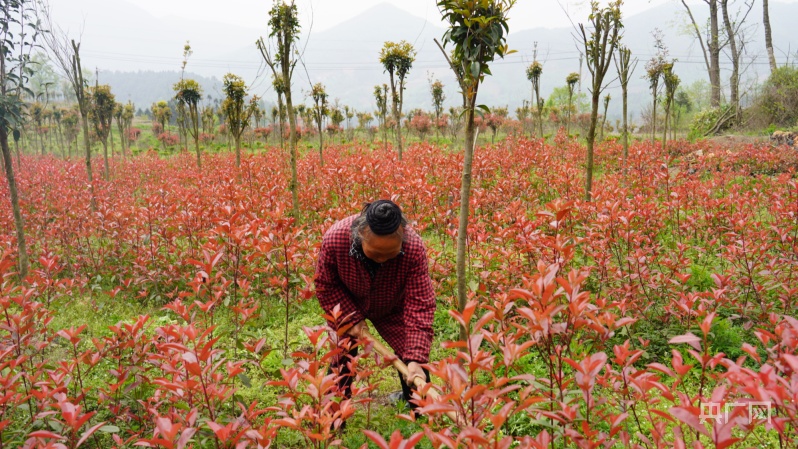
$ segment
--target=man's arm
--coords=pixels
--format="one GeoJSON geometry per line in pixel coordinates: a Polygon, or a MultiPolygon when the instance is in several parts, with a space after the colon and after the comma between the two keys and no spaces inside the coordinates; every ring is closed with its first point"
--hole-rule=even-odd
{"type": "Polygon", "coordinates": [[[332,242],[328,239],[324,237],[317,264],[314,282],[317,296],[321,306],[327,314],[330,314],[336,305],[340,304],[341,315],[345,323],[358,323],[364,320],[364,316],[360,312],[359,308],[355,304],[350,294],[339,277],[332,242]]]}
{"type": "Polygon", "coordinates": [[[428,270],[428,263],[426,253],[423,249],[419,256],[414,260],[405,286],[404,307],[404,324],[406,328],[404,354],[405,362],[428,363],[433,335],[432,325],[436,306],[435,296],[428,270]]]}

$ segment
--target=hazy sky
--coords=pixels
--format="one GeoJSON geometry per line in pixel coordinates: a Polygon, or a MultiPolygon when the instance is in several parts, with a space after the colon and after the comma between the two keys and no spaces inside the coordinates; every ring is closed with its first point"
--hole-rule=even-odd
{"type": "MultiPolygon", "coordinates": [[[[262,27],[265,21],[266,14],[272,2],[268,0],[227,0],[222,3],[217,0],[128,0],[157,16],[178,16],[186,18],[218,21],[245,26],[262,27]],[[251,13],[242,14],[243,10],[251,13]]],[[[383,2],[390,3],[415,15],[433,22],[440,19],[435,0],[296,0],[303,22],[303,28],[307,27],[312,6],[314,31],[324,30],[360,13],[374,5],[383,2]]],[[[563,9],[567,10],[577,18],[582,18],[578,13],[589,7],[589,2],[584,0],[518,0],[511,12],[511,29],[517,30],[541,26],[546,27],[568,26],[569,22],[563,9]]],[[[674,0],[625,0],[623,8],[626,15],[634,14],[650,7],[674,0]]],[[[107,0],[111,2],[121,0],[107,0]]]]}

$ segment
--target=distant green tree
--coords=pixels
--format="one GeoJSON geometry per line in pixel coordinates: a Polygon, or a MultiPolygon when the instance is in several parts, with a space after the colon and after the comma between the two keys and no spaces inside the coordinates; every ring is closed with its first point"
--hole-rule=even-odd
{"type": "Polygon", "coordinates": [[[313,118],[318,130],[319,138],[319,153],[321,166],[323,166],[323,121],[328,113],[327,101],[328,95],[323,84],[317,83],[312,87],[311,94],[314,103],[312,110],[313,118]]]}
{"type": "Polygon", "coordinates": [[[668,128],[671,109],[671,105],[673,104],[677,89],[680,83],[680,79],[673,71],[673,62],[666,64],[663,68],[663,79],[665,86],[664,110],[665,118],[663,133],[663,150],[666,150],[668,128]]]}
{"type": "Polygon", "coordinates": [[[170,121],[172,113],[171,109],[166,101],[162,100],[152,105],[151,109],[155,120],[161,127],[161,132],[167,132],[167,126],[170,121]]]}
{"type": "Polygon", "coordinates": [[[655,28],[652,34],[655,40],[655,44],[656,54],[650,59],[645,68],[651,91],[653,100],[652,111],[652,127],[651,142],[654,143],[656,139],[657,113],[657,107],[660,83],[660,80],[663,74],[664,68],[668,63],[667,59],[668,51],[664,44],[664,40],[661,31],[655,28]]]}
{"type": "MultiPolygon", "coordinates": [[[[459,220],[456,263],[458,310],[462,312],[467,303],[466,276],[466,245],[467,241],[473,157],[475,143],[474,117],[477,109],[488,110],[486,106],[476,104],[479,87],[485,76],[492,75],[488,65],[493,62],[497,56],[503,58],[509,52],[506,41],[509,32],[508,14],[516,0],[484,0],[476,2],[472,0],[438,0],[437,5],[448,27],[443,37],[443,46],[438,44],[457,78],[462,94],[466,117],[465,150],[461,184],[459,220]],[[444,50],[445,45],[452,45],[452,58],[444,50]]],[[[461,327],[461,338],[465,339],[466,329],[461,327]]]]}
{"type": "Polygon", "coordinates": [[[532,84],[532,89],[534,96],[531,104],[535,105],[537,112],[537,119],[539,130],[539,137],[543,138],[542,117],[542,111],[543,105],[540,96],[540,81],[543,69],[542,64],[536,60],[527,68],[526,74],[528,79],[532,84]]]}
{"type": "Polygon", "coordinates": [[[358,125],[359,130],[367,130],[374,118],[371,113],[364,112],[357,113],[358,125]]]}
{"type": "Polygon", "coordinates": [[[108,156],[108,137],[110,133],[113,122],[113,117],[115,105],[115,97],[111,91],[110,85],[98,85],[91,89],[89,94],[90,102],[90,111],[89,116],[95,132],[103,147],[104,161],[104,177],[106,181],[109,180],[110,174],[108,156]]]}
{"type": "Polygon", "coordinates": [[[185,112],[186,121],[185,126],[189,134],[193,137],[194,141],[198,167],[201,167],[201,150],[199,145],[200,127],[200,122],[199,103],[202,98],[202,90],[199,84],[193,79],[182,79],[172,87],[176,93],[175,99],[185,112]]]}
{"type": "Polygon", "coordinates": [[[72,158],[72,143],[74,140],[76,153],[78,149],[78,144],[77,140],[80,132],[80,114],[78,110],[74,109],[71,109],[63,114],[62,122],[64,127],[65,140],[67,141],[67,148],[68,158],[72,158]]]}
{"type": "Polygon", "coordinates": [[[396,122],[396,132],[398,151],[398,157],[401,161],[403,149],[401,130],[401,122],[403,99],[403,92],[405,88],[405,80],[410,70],[415,59],[416,52],[412,45],[403,40],[398,43],[387,41],[381,50],[379,58],[380,62],[389,74],[392,97],[392,106],[394,118],[396,122]]]}
{"type": "Polygon", "coordinates": [[[430,91],[433,105],[435,113],[435,120],[436,138],[439,137],[439,130],[437,125],[440,120],[441,115],[443,111],[443,103],[446,99],[444,91],[444,87],[443,83],[439,80],[435,80],[433,81],[430,77],[430,91]]]}
{"type": "Polygon", "coordinates": [[[383,145],[386,150],[387,148],[387,107],[388,103],[387,99],[388,91],[388,87],[386,83],[381,86],[377,85],[374,89],[374,94],[377,105],[377,117],[383,132],[383,145]]]}
{"type": "Polygon", "coordinates": [[[566,83],[568,94],[568,100],[566,113],[567,115],[566,133],[570,135],[570,129],[571,119],[573,108],[573,99],[574,93],[576,86],[579,82],[580,77],[578,73],[572,71],[566,78],[566,83]]]}
{"type": "Polygon", "coordinates": [[[246,84],[242,78],[233,74],[229,73],[223,77],[223,82],[225,98],[222,104],[222,108],[226,116],[226,127],[235,144],[236,160],[236,166],[240,168],[241,156],[240,152],[241,142],[241,137],[244,131],[249,125],[250,118],[252,113],[252,108],[248,108],[246,104],[247,90],[246,84]]]}
{"type": "Polygon", "coordinates": [[[616,57],[616,67],[619,75],[619,79],[622,90],[623,126],[622,132],[623,146],[623,166],[625,171],[627,166],[629,143],[628,120],[628,86],[629,80],[637,65],[637,60],[632,61],[631,54],[631,50],[627,47],[620,45],[616,57]]]}

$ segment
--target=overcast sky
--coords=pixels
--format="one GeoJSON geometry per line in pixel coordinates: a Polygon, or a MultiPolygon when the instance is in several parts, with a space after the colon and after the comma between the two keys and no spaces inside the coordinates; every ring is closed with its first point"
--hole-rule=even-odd
{"type": "MultiPolygon", "coordinates": [[[[272,2],[268,0],[226,0],[222,2],[215,0],[128,0],[158,17],[177,16],[192,19],[210,20],[255,27],[263,27],[266,14],[272,2]],[[252,13],[242,14],[245,10],[252,13]]],[[[319,31],[329,28],[364,11],[375,4],[385,1],[416,15],[434,22],[440,18],[435,0],[296,0],[305,29],[312,9],[313,13],[313,30],[319,31]]],[[[589,7],[589,2],[584,0],[518,0],[511,12],[511,29],[519,30],[535,27],[552,27],[567,26],[569,23],[564,8],[577,18],[582,18],[578,13],[589,7]]],[[[625,0],[623,8],[626,15],[634,14],[650,7],[674,0],[625,0]]],[[[61,0],[57,3],[62,3],[69,0],[61,0]]],[[[123,0],[107,0],[113,2],[123,0]]]]}

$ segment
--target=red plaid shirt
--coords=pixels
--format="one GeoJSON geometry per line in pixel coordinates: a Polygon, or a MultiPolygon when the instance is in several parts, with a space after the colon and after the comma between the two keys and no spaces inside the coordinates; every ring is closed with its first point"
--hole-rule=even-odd
{"type": "Polygon", "coordinates": [[[393,349],[398,357],[406,362],[412,361],[428,363],[433,334],[432,325],[436,304],[434,292],[428,270],[426,248],[417,233],[407,227],[402,248],[404,253],[382,264],[373,278],[369,275],[364,262],[349,254],[352,246],[351,225],[356,216],[351,216],[336,223],[324,234],[320,253],[316,268],[315,281],[316,293],[322,308],[328,313],[339,303],[344,317],[352,313],[351,322],[357,322],[368,318],[379,333],[393,349]]]}

